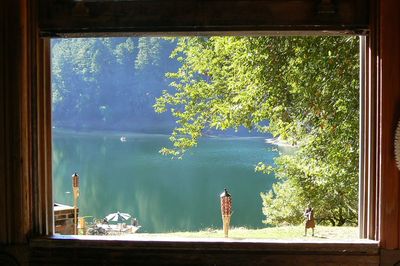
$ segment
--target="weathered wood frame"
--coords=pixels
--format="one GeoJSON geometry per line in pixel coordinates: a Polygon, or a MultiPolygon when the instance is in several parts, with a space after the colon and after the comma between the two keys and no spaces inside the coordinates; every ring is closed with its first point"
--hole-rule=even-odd
{"type": "MultiPolygon", "coordinates": [[[[92,36],[132,35],[187,35],[198,34],[205,35],[220,34],[263,35],[272,34],[276,35],[291,34],[327,34],[331,35],[344,34],[366,34],[369,29],[368,21],[369,15],[368,8],[363,1],[354,0],[336,1],[312,1],[306,0],[298,1],[234,0],[206,0],[202,1],[192,0],[174,0],[164,1],[156,0],[116,1],[79,1],[40,0],[39,27],[41,36],[60,37],[92,36]],[[289,12],[291,16],[283,16],[289,12]]],[[[362,212],[360,222],[361,226],[360,235],[365,238],[375,239],[375,226],[364,226],[371,215],[371,211],[362,212]]],[[[364,183],[370,189],[371,180],[361,180],[360,207],[361,211],[369,205],[368,197],[364,197],[364,183]]],[[[368,129],[370,116],[362,115],[368,121],[363,121],[362,125],[366,125],[362,132],[368,129]]],[[[371,99],[370,92],[366,92],[363,87],[362,99],[371,99]]],[[[369,173],[365,168],[368,164],[361,160],[362,166],[361,173],[369,173]]],[[[365,137],[361,146],[369,147],[365,137]]],[[[369,102],[363,102],[361,106],[370,107],[369,102]]],[[[363,68],[361,74],[367,71],[363,68]]]]}
{"type": "Polygon", "coordinates": [[[326,0],[227,0],[148,0],[98,1],[40,0],[40,28],[42,35],[51,37],[72,34],[92,35],[98,33],[141,33],[182,34],[223,33],[241,32],[247,34],[268,31],[273,32],[282,31],[279,33],[306,31],[321,34],[327,31],[341,33],[364,33],[368,26],[369,7],[361,0],[342,0],[338,1],[326,0]]]}
{"type": "MultiPolygon", "coordinates": [[[[337,244],[321,244],[293,243],[289,244],[243,243],[121,243],[67,240],[48,238],[42,240],[37,237],[52,235],[51,148],[51,117],[49,73],[49,42],[38,36],[89,36],[126,33],[142,35],[146,32],[152,34],[213,34],[217,33],[254,34],[264,33],[275,34],[367,34],[367,40],[363,132],[364,155],[362,159],[363,180],[364,185],[361,195],[363,214],[360,218],[362,236],[379,241],[381,248],[400,249],[400,190],[399,173],[395,166],[392,146],[393,132],[400,112],[396,106],[400,99],[400,48],[400,3],[395,0],[380,1],[344,0],[331,1],[297,0],[261,0],[257,1],[243,0],[188,0],[84,1],[60,0],[10,1],[0,3],[1,25],[5,29],[0,36],[1,51],[14,51],[13,55],[1,52],[1,83],[4,88],[0,102],[4,108],[0,113],[2,150],[0,164],[3,174],[0,180],[0,223],[0,241],[4,244],[19,244],[25,252],[25,259],[38,262],[45,256],[53,262],[61,261],[71,255],[77,263],[79,250],[86,250],[90,261],[97,260],[115,262],[116,258],[133,259],[143,262],[148,256],[171,263],[177,263],[182,259],[199,263],[226,262],[231,257],[233,263],[237,257],[243,263],[254,263],[252,257],[260,259],[258,263],[292,261],[320,263],[333,261],[352,264],[352,258],[374,265],[379,257],[378,250],[372,246],[337,244]],[[65,254],[61,258],[56,256],[62,249],[65,254]],[[96,253],[105,252],[101,258],[96,258],[96,253]],[[31,239],[31,245],[26,247],[27,239],[31,239]],[[289,17],[276,14],[291,14],[289,17]],[[274,14],[265,18],[264,14],[274,14]]],[[[12,254],[19,253],[7,245],[5,250],[12,254]]],[[[391,253],[392,262],[399,258],[391,253]]]]}

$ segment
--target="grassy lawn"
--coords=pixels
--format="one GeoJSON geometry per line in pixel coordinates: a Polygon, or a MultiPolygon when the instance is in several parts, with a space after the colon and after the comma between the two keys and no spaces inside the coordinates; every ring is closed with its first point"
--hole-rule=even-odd
{"type": "MultiPolygon", "coordinates": [[[[296,240],[353,240],[358,239],[358,227],[343,227],[321,226],[316,226],[314,236],[311,236],[311,229],[308,230],[307,236],[304,236],[304,228],[303,224],[298,226],[287,226],[258,229],[232,228],[229,232],[229,239],[235,239],[239,240],[248,239],[264,239],[283,240],[287,239],[296,240]]],[[[175,232],[155,234],[137,233],[137,236],[141,235],[143,236],[169,238],[167,237],[208,238],[224,238],[222,229],[208,229],[203,231],[193,232],[175,232]]]]}

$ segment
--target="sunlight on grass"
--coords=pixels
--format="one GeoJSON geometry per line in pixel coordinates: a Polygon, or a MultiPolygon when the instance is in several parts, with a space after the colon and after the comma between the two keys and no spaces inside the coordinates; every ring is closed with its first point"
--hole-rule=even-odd
{"type": "MultiPolygon", "coordinates": [[[[298,240],[348,240],[353,240],[358,239],[358,227],[342,227],[320,226],[316,226],[314,236],[311,236],[311,231],[309,228],[307,236],[304,236],[304,228],[303,224],[298,226],[291,226],[275,227],[259,229],[247,229],[242,227],[236,228],[232,228],[229,232],[229,239],[272,239],[281,240],[285,239],[298,240]]],[[[140,235],[145,235],[159,237],[176,237],[199,238],[225,238],[222,229],[213,229],[208,229],[196,232],[175,232],[155,234],[137,234],[140,235]]]]}

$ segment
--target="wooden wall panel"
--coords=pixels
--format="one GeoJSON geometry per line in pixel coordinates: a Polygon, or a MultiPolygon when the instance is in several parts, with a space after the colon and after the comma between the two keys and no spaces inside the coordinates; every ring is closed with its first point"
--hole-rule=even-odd
{"type": "Polygon", "coordinates": [[[35,2],[26,0],[6,0],[0,2],[0,7],[2,14],[0,22],[2,27],[0,43],[1,74],[0,79],[1,90],[0,123],[0,199],[0,244],[16,244],[27,243],[29,237],[32,233],[32,208],[34,204],[32,199],[32,143],[31,90],[36,80],[37,69],[35,56],[36,52],[32,50],[33,35],[37,34],[37,30],[32,32],[32,15],[31,8],[35,8],[35,2]]]}
{"type": "Polygon", "coordinates": [[[51,181],[47,180],[51,175],[51,159],[51,145],[48,145],[52,127],[40,127],[46,131],[39,131],[35,126],[39,116],[43,117],[39,125],[49,125],[50,117],[49,83],[45,84],[46,74],[48,78],[49,55],[44,53],[46,49],[46,41],[39,39],[36,13],[37,5],[35,0],[6,0],[0,2],[0,147],[0,265],[28,265],[29,252],[28,240],[34,235],[51,233],[52,214],[51,181]],[[42,153],[40,170],[37,164],[38,152],[42,153]],[[34,99],[39,99],[47,104],[36,104],[34,99]],[[42,179],[40,184],[34,183],[42,179]],[[36,140],[39,134],[41,140],[36,140]],[[41,145],[46,148],[37,148],[41,145]],[[36,93],[41,95],[36,97],[36,93]]]}
{"type": "MultiPolygon", "coordinates": [[[[69,258],[78,263],[81,256],[89,263],[121,262],[126,263],[133,259],[138,262],[173,263],[230,263],[280,263],[284,262],[325,263],[332,262],[350,264],[356,262],[364,265],[377,263],[378,253],[338,253],[316,249],[302,250],[233,249],[228,247],[205,248],[190,244],[183,248],[158,246],[148,243],[129,251],[100,242],[97,246],[82,241],[81,246],[68,243],[65,247],[56,245],[51,240],[48,246],[26,244],[28,235],[46,234],[51,223],[51,208],[47,204],[51,196],[51,182],[42,177],[43,172],[49,178],[52,167],[48,165],[50,128],[43,129],[50,119],[48,102],[45,98],[48,92],[34,89],[43,86],[45,80],[40,80],[39,76],[43,77],[45,65],[37,64],[41,59],[39,55],[46,44],[37,38],[37,19],[34,14],[36,0],[5,0],[0,2],[0,168],[0,253],[19,254],[15,244],[19,244],[25,254],[31,253],[31,263],[42,264],[48,259],[53,263],[66,264],[69,258]]],[[[368,2],[360,0],[350,0],[332,1],[339,4],[334,17],[330,13],[318,12],[315,0],[253,0],[206,0],[202,1],[164,0],[109,1],[97,6],[90,1],[84,3],[88,6],[76,6],[83,1],[61,0],[41,0],[46,6],[42,7],[40,21],[43,34],[52,35],[70,33],[141,31],[162,32],[171,30],[179,32],[196,31],[202,32],[228,30],[337,30],[348,28],[353,33],[368,27],[368,2]],[[273,17],[271,11],[288,10],[288,16],[273,17]],[[359,11],[355,14],[351,12],[355,6],[359,11]],[[213,7],[219,12],[209,11],[213,7]]],[[[377,29],[371,35],[374,52],[371,59],[371,80],[380,101],[376,103],[377,127],[372,129],[380,140],[370,155],[376,162],[368,178],[379,178],[378,189],[371,187],[371,198],[378,194],[379,217],[373,217],[377,222],[365,233],[371,237],[379,237],[382,248],[400,249],[400,176],[394,162],[393,151],[393,133],[400,115],[400,2],[396,0],[383,0],[379,2],[377,29]]],[[[375,205],[368,211],[374,214],[375,205]]]]}
{"type": "Polygon", "coordinates": [[[70,240],[62,239],[42,240],[38,239],[31,243],[31,265],[159,265],[277,265],[346,265],[359,266],[379,265],[379,252],[377,244],[360,244],[350,243],[344,244],[314,243],[277,243],[213,242],[177,242],[155,241],[107,241],[106,246],[103,241],[89,240],[70,240]]]}
{"type": "Polygon", "coordinates": [[[381,209],[380,238],[382,242],[382,247],[390,249],[396,249],[400,248],[399,244],[400,234],[400,175],[395,163],[393,143],[395,129],[400,118],[400,1],[395,0],[380,1],[380,44],[380,69],[381,73],[380,88],[381,99],[380,106],[381,117],[380,126],[381,131],[379,143],[380,153],[380,176],[381,180],[380,189],[380,207],[381,209]]]}
{"type": "Polygon", "coordinates": [[[23,132],[23,124],[26,125],[26,121],[22,121],[21,104],[23,91],[27,89],[26,76],[26,67],[27,61],[26,54],[24,50],[24,41],[26,41],[26,24],[20,19],[25,13],[23,1],[1,1],[2,9],[7,13],[2,16],[2,24],[5,41],[1,42],[3,54],[2,57],[3,71],[4,75],[1,76],[2,92],[3,96],[2,101],[3,105],[0,111],[3,118],[0,130],[3,140],[0,152],[2,162],[0,172],[2,185],[0,189],[1,198],[0,199],[2,207],[0,210],[1,222],[0,227],[3,227],[0,242],[3,243],[11,243],[26,242],[26,237],[28,222],[26,218],[29,217],[29,203],[25,188],[27,188],[26,177],[24,170],[28,162],[26,157],[27,151],[22,151],[23,147],[23,138],[26,138],[27,132],[23,132]]]}
{"type": "Polygon", "coordinates": [[[368,28],[368,1],[356,0],[326,0],[322,1],[310,0],[205,0],[151,0],[97,1],[49,0],[41,0],[39,23],[43,35],[54,36],[69,34],[90,34],[115,32],[155,32],[162,33],[166,32],[192,34],[213,33],[227,31],[255,32],[260,31],[284,31],[307,30],[318,31],[329,30],[336,31],[345,30],[351,32],[361,32],[368,28]]]}
{"type": "Polygon", "coordinates": [[[6,132],[5,128],[6,124],[6,92],[5,88],[7,83],[6,79],[7,75],[7,69],[5,64],[6,60],[6,48],[7,44],[6,27],[7,16],[6,9],[6,2],[2,1],[0,4],[0,72],[0,243],[6,242],[7,238],[7,234],[6,203],[6,173],[7,156],[6,147],[6,132]]]}

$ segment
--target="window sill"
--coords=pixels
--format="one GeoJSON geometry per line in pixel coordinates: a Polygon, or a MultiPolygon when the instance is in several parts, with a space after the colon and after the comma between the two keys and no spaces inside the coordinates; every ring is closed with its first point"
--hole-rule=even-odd
{"type": "Polygon", "coordinates": [[[40,247],[46,248],[71,247],[108,247],[139,248],[143,247],[150,248],[189,248],[187,247],[196,248],[214,249],[213,248],[233,250],[240,249],[260,249],[264,251],[272,250],[281,251],[311,251],[322,252],[320,251],[338,252],[342,254],[347,253],[359,253],[374,254],[379,252],[379,241],[365,239],[349,240],[328,240],[324,239],[296,240],[257,239],[207,238],[163,237],[155,237],[149,236],[143,237],[139,235],[123,236],[97,236],[81,235],[77,236],[71,235],[55,235],[33,238],[30,242],[31,248],[40,247]]]}
{"type": "Polygon", "coordinates": [[[68,261],[74,264],[101,263],[109,265],[121,264],[156,265],[259,265],[269,264],[274,265],[290,264],[303,265],[318,264],[323,265],[327,264],[356,265],[379,265],[379,242],[361,239],[349,241],[311,241],[255,240],[250,239],[242,240],[227,239],[159,238],[142,238],[138,236],[130,239],[119,237],[89,236],[58,236],[52,236],[35,238],[30,240],[31,260],[32,265],[41,265],[41,263],[54,263],[68,261]]]}

